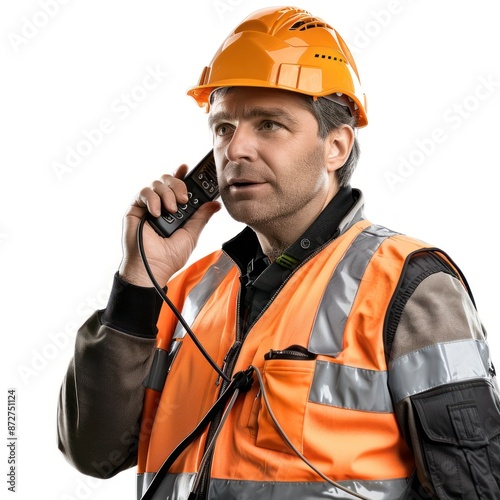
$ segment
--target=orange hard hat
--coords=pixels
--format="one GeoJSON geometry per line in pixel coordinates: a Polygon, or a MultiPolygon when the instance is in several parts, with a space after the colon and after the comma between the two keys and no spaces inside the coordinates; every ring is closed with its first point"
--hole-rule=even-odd
{"type": "Polygon", "coordinates": [[[304,10],[292,7],[275,7],[258,10],[249,16],[231,32],[215,54],[209,66],[205,67],[197,86],[190,88],[187,92],[208,112],[210,95],[213,90],[220,87],[239,86],[262,87],[288,90],[316,97],[332,96],[336,101],[341,94],[358,118],[358,128],[367,125],[366,106],[366,98],[361,88],[359,76],[354,60],[346,44],[337,31],[321,19],[304,10]]]}

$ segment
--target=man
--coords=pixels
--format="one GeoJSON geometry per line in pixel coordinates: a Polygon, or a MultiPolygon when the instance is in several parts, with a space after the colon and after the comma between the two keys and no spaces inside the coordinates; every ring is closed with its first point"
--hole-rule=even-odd
{"type": "Polygon", "coordinates": [[[272,8],[256,12],[243,21],[226,40],[189,94],[208,110],[221,197],[230,215],[248,227],[216,252],[183,269],[207,220],[221,207],[217,202],[205,203],[187,223],[169,238],[162,238],[148,225],[140,226],[146,212],[159,217],[162,207],[172,213],[190,200],[183,179],[188,167],[182,165],[174,176],[166,175],[139,193],[126,214],[124,224],[124,254],[106,310],[96,312],[78,332],[74,356],[62,388],[59,417],[60,449],[81,472],[105,478],[138,464],[138,498],[170,499],[397,498],[500,499],[500,405],[486,339],[464,277],[446,254],[426,244],[369,222],[363,215],[363,195],[349,184],[359,151],[354,129],[367,124],[364,99],[354,61],[341,37],[326,22],[296,8],[272,8]],[[162,303],[143,264],[136,241],[138,227],[142,233],[145,253],[155,280],[167,289],[168,298],[182,312],[187,324],[162,303]]]}

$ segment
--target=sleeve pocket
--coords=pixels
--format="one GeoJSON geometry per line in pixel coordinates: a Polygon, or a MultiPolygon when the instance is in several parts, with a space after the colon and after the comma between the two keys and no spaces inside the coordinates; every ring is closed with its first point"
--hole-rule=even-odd
{"type": "Polygon", "coordinates": [[[456,384],[433,390],[411,398],[416,411],[421,445],[433,485],[440,498],[477,499],[500,499],[500,416],[497,398],[490,386],[485,381],[477,381],[469,383],[456,384]]]}

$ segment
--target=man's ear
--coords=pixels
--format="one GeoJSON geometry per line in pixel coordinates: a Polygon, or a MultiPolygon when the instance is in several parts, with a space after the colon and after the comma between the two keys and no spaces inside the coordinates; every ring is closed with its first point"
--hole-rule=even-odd
{"type": "Polygon", "coordinates": [[[343,166],[347,160],[353,146],[355,137],[354,130],[349,125],[344,124],[330,132],[325,140],[326,163],[329,172],[334,172],[343,166]]]}

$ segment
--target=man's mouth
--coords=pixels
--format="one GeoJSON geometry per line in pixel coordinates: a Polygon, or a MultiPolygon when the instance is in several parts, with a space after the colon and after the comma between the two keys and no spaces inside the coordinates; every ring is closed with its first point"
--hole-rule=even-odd
{"type": "Polygon", "coordinates": [[[255,180],[254,180],[247,178],[232,178],[228,180],[228,186],[231,188],[239,188],[252,186],[262,184],[262,182],[255,180]]]}
{"type": "Polygon", "coordinates": [[[242,187],[249,186],[254,184],[256,183],[245,181],[247,182],[243,182],[244,181],[240,182],[235,182],[229,185],[232,187],[242,187]]]}

